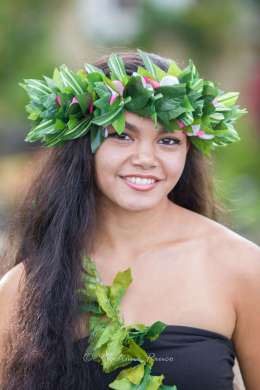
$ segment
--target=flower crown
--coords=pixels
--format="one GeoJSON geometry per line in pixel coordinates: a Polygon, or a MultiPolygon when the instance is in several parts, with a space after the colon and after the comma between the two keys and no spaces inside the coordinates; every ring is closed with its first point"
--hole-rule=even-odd
{"type": "Polygon", "coordinates": [[[218,146],[223,146],[241,139],[234,127],[234,122],[248,111],[235,104],[239,95],[238,91],[225,93],[216,87],[213,82],[201,79],[198,72],[191,59],[186,69],[180,69],[176,63],[171,60],[167,72],[154,64],[147,53],[137,49],[145,67],[139,66],[136,72],[128,76],[122,58],[113,52],[110,56],[108,62],[110,73],[110,78],[99,68],[90,64],[85,64],[85,69],[74,72],[64,64],[54,70],[53,78],[43,76],[43,80],[31,79],[25,79],[23,83],[19,83],[27,92],[31,100],[26,106],[26,110],[29,114],[28,118],[35,123],[24,140],[28,142],[40,141],[47,147],[62,145],[67,141],[76,139],[89,133],[91,142],[91,150],[93,154],[107,137],[106,126],[111,125],[119,135],[125,130],[125,111],[129,111],[144,117],[151,117],[156,128],[159,121],[163,126],[165,130],[171,132],[178,130],[184,131],[190,138],[192,143],[203,153],[207,155],[218,146]]]}

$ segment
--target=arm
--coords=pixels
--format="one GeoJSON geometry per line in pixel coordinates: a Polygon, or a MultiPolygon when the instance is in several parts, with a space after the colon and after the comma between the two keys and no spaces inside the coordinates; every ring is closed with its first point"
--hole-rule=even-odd
{"type": "Polygon", "coordinates": [[[246,390],[259,390],[260,386],[260,248],[253,243],[247,244],[244,243],[237,253],[237,261],[239,272],[237,279],[237,298],[236,302],[237,316],[237,320],[233,338],[236,353],[246,390]]]}

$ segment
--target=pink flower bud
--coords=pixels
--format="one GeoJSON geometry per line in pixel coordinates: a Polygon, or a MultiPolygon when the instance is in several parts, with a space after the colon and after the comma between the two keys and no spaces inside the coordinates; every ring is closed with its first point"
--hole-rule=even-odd
{"type": "Polygon", "coordinates": [[[74,96],[72,99],[71,104],[75,104],[79,103],[77,98],[74,96]]]}
{"type": "Polygon", "coordinates": [[[121,96],[123,95],[124,87],[121,81],[119,80],[112,80],[113,85],[114,85],[116,90],[121,96]]]}
{"type": "Polygon", "coordinates": [[[113,105],[113,103],[117,97],[119,95],[117,93],[113,91],[109,101],[110,106],[112,103],[113,105]]]}
{"type": "Polygon", "coordinates": [[[145,81],[151,85],[153,85],[151,86],[155,89],[160,87],[160,83],[155,80],[152,79],[146,76],[144,76],[145,81]]]}
{"type": "Polygon", "coordinates": [[[177,120],[177,125],[178,123],[179,128],[185,128],[185,125],[183,121],[179,120],[177,120]]]}
{"type": "Polygon", "coordinates": [[[200,138],[202,138],[205,134],[206,133],[202,130],[200,130],[196,132],[196,135],[200,138]]]}
{"type": "Polygon", "coordinates": [[[89,105],[88,110],[89,108],[89,113],[92,113],[94,109],[93,102],[91,98],[89,105]]]}
{"type": "Polygon", "coordinates": [[[55,99],[55,101],[57,104],[57,105],[61,106],[61,98],[58,94],[55,99]]]}

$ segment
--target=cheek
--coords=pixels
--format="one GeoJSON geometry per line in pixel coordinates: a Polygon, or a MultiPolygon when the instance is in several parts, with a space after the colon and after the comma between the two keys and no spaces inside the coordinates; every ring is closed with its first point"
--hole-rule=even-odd
{"type": "Polygon", "coordinates": [[[107,189],[109,185],[113,185],[118,176],[120,172],[120,167],[122,163],[121,157],[118,153],[114,153],[110,148],[106,148],[104,144],[104,147],[100,146],[95,155],[94,162],[95,160],[95,177],[97,185],[100,189],[107,189]]]}
{"type": "Polygon", "coordinates": [[[185,164],[186,160],[186,156],[184,154],[180,155],[175,155],[173,159],[169,159],[164,162],[164,165],[166,172],[165,172],[169,181],[169,182],[173,182],[174,186],[175,185],[181,176],[184,169],[185,164]]]}

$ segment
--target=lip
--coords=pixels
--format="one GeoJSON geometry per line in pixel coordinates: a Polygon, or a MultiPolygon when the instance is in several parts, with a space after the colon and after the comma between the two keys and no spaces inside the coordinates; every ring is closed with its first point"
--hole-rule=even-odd
{"type": "Polygon", "coordinates": [[[157,181],[163,180],[153,175],[149,175],[137,174],[127,174],[129,175],[120,176],[121,178],[132,177],[137,177],[150,179],[149,178],[156,180],[157,181]]]}
{"type": "Polygon", "coordinates": [[[158,184],[159,180],[156,180],[154,183],[142,185],[135,184],[130,182],[126,180],[126,177],[121,177],[121,178],[129,187],[138,191],[147,191],[151,190],[158,184]]]}

